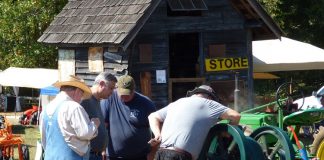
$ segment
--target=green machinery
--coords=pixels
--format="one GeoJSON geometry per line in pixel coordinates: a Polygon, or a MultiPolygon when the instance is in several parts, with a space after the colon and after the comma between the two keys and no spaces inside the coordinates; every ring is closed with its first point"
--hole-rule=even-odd
{"type": "Polygon", "coordinates": [[[280,160],[291,160],[300,159],[304,160],[309,159],[324,159],[324,129],[320,129],[315,135],[314,124],[324,119],[324,109],[313,109],[301,110],[291,113],[287,113],[284,107],[286,104],[288,98],[296,99],[304,96],[295,83],[288,82],[281,85],[278,89],[276,95],[276,101],[274,102],[241,112],[240,126],[232,126],[225,123],[221,123],[214,126],[210,131],[198,160],[204,160],[208,159],[213,160],[280,160]],[[267,113],[264,111],[266,107],[275,105],[277,108],[276,112],[272,113],[267,113]],[[303,133],[302,131],[312,133],[312,135],[303,133]]]}

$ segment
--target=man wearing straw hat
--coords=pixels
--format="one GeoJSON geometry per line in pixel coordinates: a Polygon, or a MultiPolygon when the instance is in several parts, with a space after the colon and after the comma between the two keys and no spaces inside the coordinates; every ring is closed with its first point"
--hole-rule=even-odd
{"type": "Polygon", "coordinates": [[[89,146],[90,140],[94,138],[97,134],[97,129],[100,123],[99,118],[93,118],[90,120],[88,115],[84,109],[80,104],[82,98],[88,98],[91,94],[90,88],[86,85],[82,79],[71,75],[67,80],[55,83],[54,86],[60,88],[60,93],[55,98],[55,99],[48,104],[42,114],[41,122],[42,144],[45,151],[45,160],[80,160],[89,158],[89,146]]]}

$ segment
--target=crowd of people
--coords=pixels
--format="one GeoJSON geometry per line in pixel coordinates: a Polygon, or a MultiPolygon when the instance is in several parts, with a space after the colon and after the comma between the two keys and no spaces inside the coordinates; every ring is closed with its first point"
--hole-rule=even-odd
{"type": "Polygon", "coordinates": [[[215,125],[218,121],[224,119],[229,120],[230,124],[237,125],[240,119],[239,113],[217,102],[217,96],[213,89],[209,86],[205,85],[200,86],[188,92],[187,97],[183,97],[161,109],[157,110],[152,100],[136,91],[136,87],[134,79],[128,75],[121,76],[117,79],[114,75],[102,71],[95,79],[93,84],[90,89],[83,80],[75,76],[71,76],[67,79],[53,84],[60,89],[60,93],[47,106],[42,112],[40,120],[40,126],[42,138],[42,145],[44,149],[44,160],[51,160],[122,160],[193,160],[197,159],[205,139],[211,127],[215,125]]]}

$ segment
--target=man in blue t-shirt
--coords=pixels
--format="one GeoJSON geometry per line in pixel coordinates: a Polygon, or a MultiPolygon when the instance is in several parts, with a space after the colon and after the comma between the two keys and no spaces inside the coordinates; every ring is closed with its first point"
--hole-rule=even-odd
{"type": "Polygon", "coordinates": [[[128,75],[124,75],[119,78],[117,84],[117,88],[108,99],[101,101],[101,109],[104,114],[107,127],[108,131],[108,156],[110,160],[146,160],[147,156],[151,149],[151,145],[148,143],[151,139],[151,133],[148,120],[148,115],[156,110],[154,105],[152,101],[144,95],[140,94],[135,91],[135,83],[133,78],[128,75]]]}

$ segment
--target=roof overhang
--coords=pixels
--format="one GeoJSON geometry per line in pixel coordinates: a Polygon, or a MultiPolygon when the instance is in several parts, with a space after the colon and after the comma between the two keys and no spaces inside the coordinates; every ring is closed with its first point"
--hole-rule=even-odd
{"type": "Polygon", "coordinates": [[[230,0],[230,1],[234,8],[244,16],[246,20],[246,26],[247,28],[251,28],[253,35],[253,40],[277,39],[280,39],[283,32],[273,20],[266,12],[262,6],[255,0],[230,0]]]}

